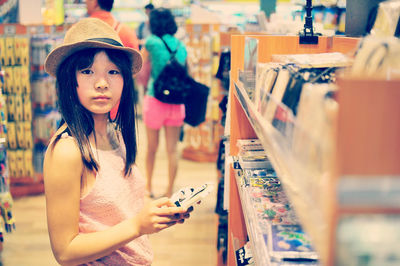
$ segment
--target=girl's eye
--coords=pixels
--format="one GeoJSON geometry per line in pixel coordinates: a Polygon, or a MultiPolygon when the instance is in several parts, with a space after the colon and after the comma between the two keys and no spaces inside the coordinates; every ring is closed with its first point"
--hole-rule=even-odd
{"type": "Polygon", "coordinates": [[[113,75],[116,75],[121,73],[117,70],[110,70],[109,73],[113,75]]]}
{"type": "Polygon", "coordinates": [[[83,74],[89,74],[94,73],[89,69],[86,69],[79,71],[83,74]]]}

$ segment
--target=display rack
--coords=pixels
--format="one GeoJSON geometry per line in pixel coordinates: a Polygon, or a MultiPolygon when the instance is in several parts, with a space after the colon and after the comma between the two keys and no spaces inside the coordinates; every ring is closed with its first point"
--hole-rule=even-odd
{"type": "Polygon", "coordinates": [[[3,250],[3,244],[5,237],[4,238],[5,233],[9,233],[15,230],[15,221],[12,214],[13,200],[12,196],[10,192],[10,183],[7,153],[7,113],[6,98],[3,93],[4,89],[4,72],[2,66],[2,62],[0,62],[0,257],[3,250]]]}
{"type": "MultiPolygon", "coordinates": [[[[269,122],[264,121],[247,95],[246,89],[239,80],[239,70],[243,70],[244,66],[245,38],[250,37],[258,40],[258,62],[264,63],[272,61],[272,55],[279,54],[303,54],[337,52],[341,52],[346,54],[355,50],[359,39],[340,37],[320,37],[317,45],[300,45],[298,36],[271,36],[249,35],[232,35],[231,84],[230,95],[231,99],[230,110],[230,147],[231,155],[238,155],[237,139],[241,139],[258,137],[261,141],[268,156],[281,181],[290,200],[305,230],[311,237],[316,250],[319,254],[322,262],[328,262],[330,239],[329,233],[334,195],[329,183],[329,176],[316,176],[322,173],[316,169],[302,168],[302,158],[297,157],[295,153],[289,148],[284,134],[278,130],[269,122]],[[314,183],[304,182],[310,179],[323,181],[314,183]]],[[[247,205],[241,204],[237,183],[232,170],[230,181],[230,203],[228,233],[232,232],[235,238],[242,238],[248,234],[242,209],[247,205]]],[[[228,244],[228,265],[233,265],[234,253],[231,238],[228,244]]],[[[264,258],[259,258],[260,262],[255,261],[257,265],[264,265],[262,262],[264,258]]]]}
{"type": "MultiPolygon", "coordinates": [[[[7,50],[0,49],[0,55],[7,60],[5,65],[8,70],[5,77],[8,115],[9,128],[13,124],[14,132],[8,130],[8,160],[10,171],[10,191],[13,197],[15,198],[27,195],[40,194],[44,192],[43,174],[39,170],[34,168],[34,163],[39,158],[34,154],[37,137],[34,129],[36,109],[37,104],[35,95],[41,94],[42,96],[47,95],[50,91],[48,85],[43,83],[41,87],[37,88],[33,79],[31,79],[31,73],[39,72],[44,73],[44,69],[43,65],[46,54],[51,47],[51,42],[44,36],[53,36],[57,34],[63,34],[70,25],[55,26],[39,25],[26,26],[19,24],[0,24],[0,29],[1,39],[8,42],[7,50]],[[40,49],[32,40],[36,35],[43,39],[40,43],[40,49]],[[19,69],[21,73],[15,71],[19,69]],[[35,90],[40,88],[40,92],[35,90]],[[10,138],[11,134],[15,137],[10,138]]],[[[47,143],[48,139],[42,141],[47,143]]]]}
{"type": "Polygon", "coordinates": [[[199,82],[209,87],[210,91],[207,105],[206,120],[197,127],[192,127],[185,125],[184,132],[185,137],[184,141],[185,147],[182,154],[183,158],[195,161],[206,162],[216,162],[218,154],[218,147],[220,138],[223,129],[219,122],[221,116],[218,104],[221,99],[221,90],[218,81],[215,77],[216,72],[218,68],[219,50],[219,36],[220,24],[188,24],[185,26],[186,32],[186,36],[185,43],[189,53],[188,64],[191,75],[199,82]]]}
{"type": "Polygon", "coordinates": [[[240,175],[241,171],[234,170],[236,184],[238,184],[238,190],[242,207],[244,220],[246,225],[246,229],[253,248],[252,251],[253,256],[258,265],[268,265],[270,260],[263,236],[264,235],[263,228],[260,228],[257,222],[256,213],[251,203],[251,198],[247,190],[243,185],[243,180],[240,175]]]}

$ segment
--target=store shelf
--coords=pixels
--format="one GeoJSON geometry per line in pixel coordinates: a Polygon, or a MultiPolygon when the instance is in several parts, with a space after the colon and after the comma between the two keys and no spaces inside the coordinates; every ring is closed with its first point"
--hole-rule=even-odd
{"type": "MultiPolygon", "coordinates": [[[[311,237],[315,247],[318,252],[323,252],[328,242],[328,219],[327,215],[324,211],[323,202],[325,187],[323,187],[324,182],[325,174],[317,169],[306,168],[301,165],[310,165],[303,161],[307,158],[299,157],[293,153],[290,144],[290,139],[263,118],[247,95],[245,90],[240,83],[235,83],[235,89],[236,95],[242,107],[258,137],[261,141],[268,157],[272,163],[296,212],[305,230],[311,237]]],[[[291,121],[292,126],[295,125],[293,118],[287,113],[287,119],[291,121]]]]}
{"type": "Polygon", "coordinates": [[[33,195],[43,194],[44,192],[44,184],[43,175],[41,174],[35,174],[35,176],[33,177],[11,177],[10,180],[10,191],[13,198],[19,198],[24,196],[33,195]]]}
{"type": "Polygon", "coordinates": [[[10,185],[30,185],[34,183],[39,183],[43,182],[43,176],[44,175],[36,173],[34,177],[27,176],[21,177],[11,177],[10,180],[10,185]]]}
{"type": "MultiPolygon", "coordinates": [[[[335,221],[336,201],[334,172],[335,158],[334,144],[321,143],[313,138],[297,122],[290,110],[269,95],[267,103],[275,105],[277,112],[270,112],[271,116],[265,116],[265,112],[253,102],[246,92],[252,90],[245,87],[239,80],[239,73],[247,73],[249,66],[255,68],[258,63],[266,63],[271,62],[274,55],[307,54],[328,53],[337,52],[348,54],[356,49],[359,40],[355,38],[319,36],[317,45],[300,45],[298,36],[256,35],[233,35],[231,39],[231,47],[232,55],[231,59],[230,114],[230,155],[234,156],[238,155],[237,140],[242,139],[259,138],[281,182],[285,192],[304,230],[311,238],[313,247],[317,251],[321,264],[328,265],[334,253],[335,221]],[[250,58],[245,49],[246,45],[254,44],[250,39],[256,39],[257,47],[256,56],[250,58]]],[[[237,187],[235,181],[231,181],[230,192],[230,211],[235,213],[228,217],[233,220],[241,216],[236,213],[244,213],[241,203],[235,206],[240,193],[235,191],[237,187]]],[[[240,228],[243,225],[237,222],[236,228],[232,225],[231,230],[241,233],[240,228]]],[[[246,233],[250,234],[249,229],[246,233]]]]}
{"type": "Polygon", "coordinates": [[[10,187],[10,192],[13,198],[18,198],[30,195],[36,195],[43,194],[44,192],[44,185],[43,181],[39,182],[36,182],[20,184],[11,184],[10,187]]]}
{"type": "Polygon", "coordinates": [[[26,35],[43,34],[48,33],[46,34],[62,33],[66,31],[70,26],[70,25],[65,24],[57,26],[53,25],[32,25],[12,24],[0,24],[0,34],[3,35],[8,36],[8,35],[12,36],[16,34],[19,35],[26,35]]]}

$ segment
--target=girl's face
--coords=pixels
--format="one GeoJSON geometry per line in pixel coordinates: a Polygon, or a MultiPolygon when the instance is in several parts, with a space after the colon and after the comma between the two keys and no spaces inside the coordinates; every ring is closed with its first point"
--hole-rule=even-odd
{"type": "Polygon", "coordinates": [[[80,103],[89,111],[93,114],[108,114],[113,107],[120,101],[124,83],[123,77],[118,67],[110,60],[105,52],[101,51],[95,55],[92,66],[81,70],[77,70],[76,75],[78,85],[77,92],[80,103]]]}

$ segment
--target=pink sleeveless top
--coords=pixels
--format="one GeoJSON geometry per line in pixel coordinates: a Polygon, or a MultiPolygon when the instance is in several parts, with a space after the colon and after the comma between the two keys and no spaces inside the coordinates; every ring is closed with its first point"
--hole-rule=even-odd
{"type": "MultiPolygon", "coordinates": [[[[134,166],[130,175],[125,177],[122,173],[124,168],[125,148],[124,143],[119,149],[107,151],[94,149],[95,157],[96,155],[100,166],[94,186],[91,191],[80,199],[80,208],[79,229],[80,233],[87,233],[101,231],[106,229],[126,219],[134,216],[140,211],[143,206],[144,201],[145,181],[138,168],[134,166]]],[[[131,241],[125,246],[113,252],[109,255],[84,265],[151,265],[153,258],[153,254],[148,237],[149,236],[145,235],[131,241]]]]}

